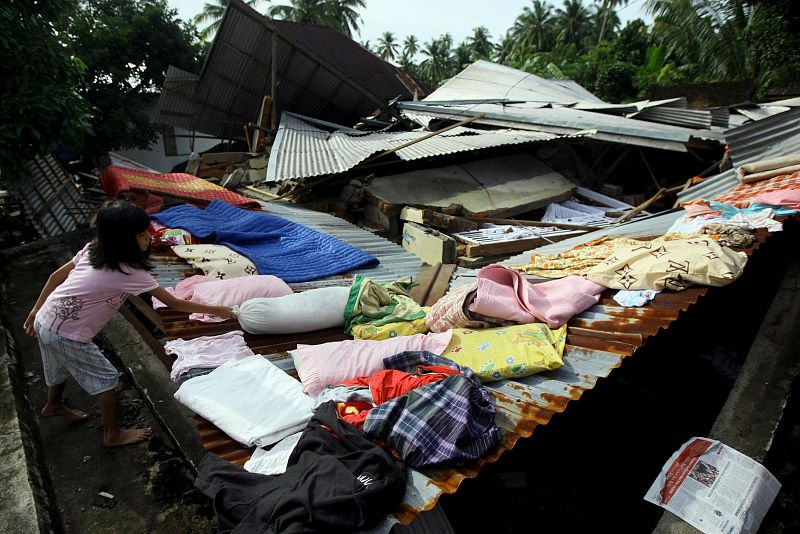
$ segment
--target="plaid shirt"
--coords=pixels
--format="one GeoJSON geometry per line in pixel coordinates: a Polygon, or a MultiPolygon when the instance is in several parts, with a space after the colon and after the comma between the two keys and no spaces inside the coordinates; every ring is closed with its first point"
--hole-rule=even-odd
{"type": "Polygon", "coordinates": [[[415,374],[419,365],[442,365],[458,370],[461,374],[449,376],[441,381],[414,389],[408,393],[384,403],[372,409],[367,416],[363,429],[370,437],[384,441],[390,447],[398,452],[405,463],[413,467],[420,467],[445,464],[452,465],[481,457],[500,440],[499,428],[494,424],[495,408],[492,399],[482,387],[470,369],[459,366],[450,360],[426,351],[408,351],[384,359],[385,367],[415,374]]]}

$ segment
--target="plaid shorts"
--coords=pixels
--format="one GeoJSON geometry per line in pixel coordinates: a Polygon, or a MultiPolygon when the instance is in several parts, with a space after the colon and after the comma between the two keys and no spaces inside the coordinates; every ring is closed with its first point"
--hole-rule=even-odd
{"type": "Polygon", "coordinates": [[[96,395],[116,388],[118,381],[118,372],[93,342],[80,342],[68,339],[53,333],[36,321],[34,325],[42,357],[45,380],[48,386],[54,386],[64,383],[69,375],[73,376],[80,386],[89,394],[96,395]]]}

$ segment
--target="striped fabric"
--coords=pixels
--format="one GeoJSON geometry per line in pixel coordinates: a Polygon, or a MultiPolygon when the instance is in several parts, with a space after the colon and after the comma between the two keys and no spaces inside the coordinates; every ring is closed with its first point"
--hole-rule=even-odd
{"type": "Polygon", "coordinates": [[[741,184],[729,191],[720,195],[713,199],[718,202],[732,205],[738,208],[745,208],[751,204],[753,197],[763,193],[767,193],[780,190],[800,190],[800,171],[791,174],[778,176],[765,180],[749,184],[741,184]]]}

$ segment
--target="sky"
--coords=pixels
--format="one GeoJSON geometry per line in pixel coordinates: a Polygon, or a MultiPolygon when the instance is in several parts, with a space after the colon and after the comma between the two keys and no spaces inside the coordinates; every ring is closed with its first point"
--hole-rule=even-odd
{"type": "MultiPolygon", "coordinates": [[[[524,7],[530,5],[531,0],[365,0],[366,9],[361,11],[362,21],[360,35],[354,35],[355,40],[361,42],[369,41],[373,48],[384,31],[391,31],[400,43],[409,35],[414,34],[421,44],[449,32],[457,45],[472,34],[472,29],[482,25],[489,30],[493,42],[497,43],[511,26],[524,7]]],[[[619,9],[618,13],[623,24],[630,20],[641,18],[650,24],[653,19],[644,12],[644,0],[632,0],[628,5],[619,9]]],[[[168,0],[169,6],[178,10],[180,18],[190,19],[202,10],[203,1],[197,0],[168,0]]],[[[262,0],[255,8],[263,14],[271,4],[262,0]]],[[[551,5],[561,5],[555,0],[550,0],[551,5]]],[[[583,2],[589,4],[589,0],[583,2]]]]}

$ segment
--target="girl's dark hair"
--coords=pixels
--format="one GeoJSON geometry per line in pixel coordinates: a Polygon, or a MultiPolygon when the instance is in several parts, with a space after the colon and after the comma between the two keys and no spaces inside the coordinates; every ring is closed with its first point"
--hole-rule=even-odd
{"type": "Polygon", "coordinates": [[[150,221],[148,216],[142,208],[123,200],[111,200],[104,203],[98,211],[96,219],[96,228],[97,236],[90,244],[88,252],[91,265],[96,268],[107,268],[125,273],[121,268],[121,264],[127,264],[131,267],[152,270],[153,268],[146,260],[146,255],[141,251],[136,238],[137,234],[144,232],[149,227],[150,221]]]}

